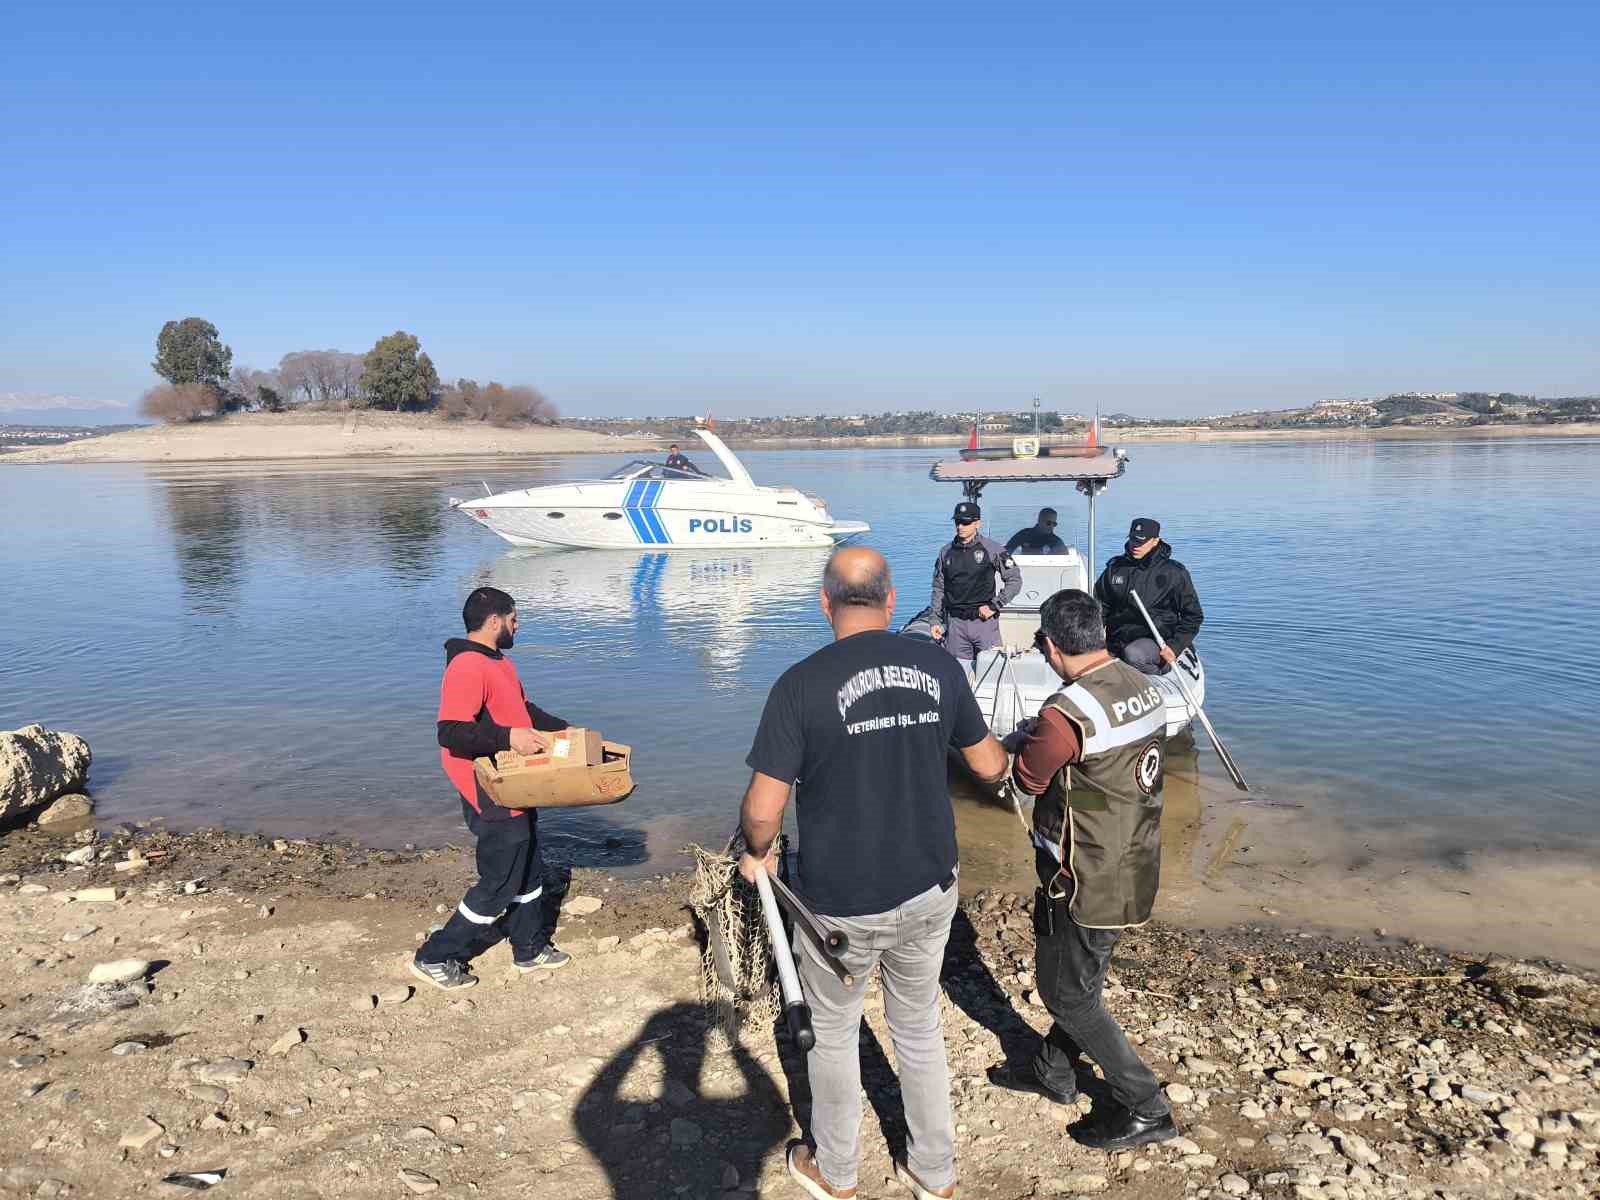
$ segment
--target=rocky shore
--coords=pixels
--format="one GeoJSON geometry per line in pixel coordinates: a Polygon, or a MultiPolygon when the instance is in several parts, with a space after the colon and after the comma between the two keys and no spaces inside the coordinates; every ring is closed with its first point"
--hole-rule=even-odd
{"type": "MultiPolygon", "coordinates": [[[[390,851],[204,832],[184,836],[126,827],[116,831],[17,829],[0,842],[0,909],[11,968],[0,976],[0,1030],[13,1110],[0,1139],[0,1194],[89,1197],[178,1194],[187,1188],[237,1196],[682,1197],[798,1196],[783,1172],[783,1152],[809,1105],[803,1057],[764,1027],[730,1049],[707,1036],[697,1001],[698,948],[681,875],[625,884],[589,871],[561,881],[559,940],[576,958],[564,971],[519,978],[503,945],[479,961],[480,985],[461,996],[421,987],[403,968],[410,953],[468,882],[471,858],[458,850],[390,851]]],[[[1600,985],[1547,964],[1451,957],[1422,947],[1325,940],[1261,928],[1197,931],[1153,926],[1126,937],[1115,960],[1109,1002],[1165,1080],[1185,1133],[1178,1141],[1115,1157],[1082,1149],[1064,1131],[1085,1111],[990,1089],[985,1068],[1024,1052],[1047,1018],[1033,1000],[1027,898],[983,892],[964,904],[946,964],[945,1024],[957,1104],[963,1196],[1000,1199],[1061,1196],[1378,1198],[1592,1196],[1600,1186],[1600,985]]],[[[860,1195],[894,1196],[889,1154],[905,1137],[879,995],[872,995],[863,1047],[868,1105],[860,1195]]],[[[1086,1097],[1102,1093],[1086,1071],[1086,1097]]]]}

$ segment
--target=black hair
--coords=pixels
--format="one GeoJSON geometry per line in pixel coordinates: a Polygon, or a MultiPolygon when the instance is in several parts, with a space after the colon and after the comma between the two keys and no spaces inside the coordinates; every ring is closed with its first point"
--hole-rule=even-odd
{"type": "Polygon", "coordinates": [[[463,607],[462,615],[466,631],[471,634],[482,628],[489,618],[496,615],[507,616],[514,612],[516,605],[512,596],[497,588],[486,586],[476,589],[469,595],[463,607]]]}
{"type": "Polygon", "coordinates": [[[1058,512],[1053,508],[1048,507],[1040,509],[1038,514],[1041,518],[1047,514],[1053,517],[1058,517],[1058,512]]]}
{"type": "Polygon", "coordinates": [[[1090,594],[1077,589],[1065,589],[1054,594],[1045,601],[1040,610],[1041,631],[1064,655],[1079,655],[1106,648],[1106,634],[1101,606],[1090,594]]]}
{"type": "Polygon", "coordinates": [[[870,570],[857,573],[854,578],[847,578],[834,566],[842,550],[831,555],[824,573],[823,588],[831,607],[836,609],[849,606],[872,608],[883,608],[887,603],[892,584],[891,572],[886,561],[880,557],[870,570]]]}

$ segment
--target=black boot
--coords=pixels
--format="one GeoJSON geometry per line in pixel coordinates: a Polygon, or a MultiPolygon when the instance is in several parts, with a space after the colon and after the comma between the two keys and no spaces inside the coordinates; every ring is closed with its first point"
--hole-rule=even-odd
{"type": "Polygon", "coordinates": [[[1110,1151],[1128,1150],[1144,1144],[1167,1141],[1177,1137],[1178,1131],[1170,1112],[1155,1116],[1144,1116],[1111,1101],[1111,1106],[1102,1117],[1098,1112],[1071,1128],[1070,1132],[1075,1139],[1089,1148],[1110,1151]]]}
{"type": "Polygon", "coordinates": [[[1062,1091],[1042,1081],[1030,1065],[1003,1064],[988,1069],[987,1077],[991,1085],[1003,1089],[1040,1095],[1054,1103],[1062,1105],[1074,1105],[1079,1097],[1075,1085],[1071,1091],[1062,1091]]]}

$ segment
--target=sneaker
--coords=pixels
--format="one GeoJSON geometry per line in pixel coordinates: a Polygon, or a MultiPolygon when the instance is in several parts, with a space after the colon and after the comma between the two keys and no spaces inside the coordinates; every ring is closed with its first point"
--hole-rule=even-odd
{"type": "Polygon", "coordinates": [[[462,963],[452,960],[435,963],[425,962],[415,957],[410,964],[410,970],[419,978],[442,990],[460,990],[472,987],[478,983],[478,978],[470,973],[462,963]]]}
{"type": "Polygon", "coordinates": [[[912,1173],[907,1164],[897,1161],[894,1165],[895,1179],[909,1189],[918,1200],[952,1200],[958,1194],[955,1183],[940,1189],[928,1188],[912,1173]]]}
{"type": "Polygon", "coordinates": [[[802,1142],[791,1147],[787,1156],[788,1173],[814,1200],[852,1200],[857,1194],[857,1187],[837,1188],[827,1182],[816,1163],[813,1151],[802,1142]]]}
{"type": "Polygon", "coordinates": [[[571,962],[572,956],[556,947],[554,943],[549,943],[538,953],[530,957],[514,957],[514,968],[521,973],[528,973],[538,970],[556,970],[571,962]]]}

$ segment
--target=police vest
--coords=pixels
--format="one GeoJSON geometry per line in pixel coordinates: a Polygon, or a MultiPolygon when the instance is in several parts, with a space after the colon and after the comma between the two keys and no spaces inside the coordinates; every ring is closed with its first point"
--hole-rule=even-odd
{"type": "Polygon", "coordinates": [[[1075,884],[1069,911],[1078,924],[1092,928],[1126,928],[1149,921],[1159,884],[1161,815],[1166,721],[1164,697],[1143,673],[1115,659],[1048,698],[1045,705],[1063,713],[1077,730],[1082,744],[1081,761],[1061,768],[1034,807],[1034,834],[1038,840],[1053,847],[1075,884]]]}
{"type": "Polygon", "coordinates": [[[975,619],[981,605],[992,604],[996,595],[996,556],[984,543],[984,539],[976,537],[968,544],[953,543],[947,546],[943,556],[945,613],[963,619],[975,619]]]}

